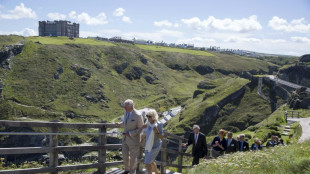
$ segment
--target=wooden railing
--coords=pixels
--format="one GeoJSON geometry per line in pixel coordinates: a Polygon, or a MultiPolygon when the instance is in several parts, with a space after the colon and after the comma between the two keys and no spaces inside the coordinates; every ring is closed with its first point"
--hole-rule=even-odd
{"type": "MultiPolygon", "coordinates": [[[[0,127],[47,127],[50,131],[45,133],[39,132],[0,132],[0,135],[49,135],[50,142],[49,143],[49,147],[24,147],[4,148],[0,148],[0,155],[24,154],[41,153],[49,153],[49,167],[38,168],[22,169],[0,171],[0,174],[4,174],[47,173],[55,174],[59,171],[78,170],[84,169],[97,168],[99,173],[106,173],[106,169],[110,167],[123,165],[123,161],[108,162],[106,161],[107,155],[107,150],[118,149],[122,148],[122,144],[107,144],[107,136],[111,133],[107,133],[107,128],[120,128],[116,125],[107,123],[72,123],[50,122],[42,122],[16,121],[0,120],[0,127]],[[58,157],[59,152],[67,152],[69,151],[98,151],[98,163],[74,165],[59,166],[58,157]],[[58,135],[98,135],[99,137],[98,145],[76,146],[58,146],[59,142],[58,135]],[[89,133],[87,132],[83,133],[59,132],[59,128],[72,128],[77,129],[81,128],[85,129],[94,128],[98,129],[98,133],[89,133]]],[[[162,174],[166,173],[166,167],[174,167],[178,168],[178,172],[182,172],[182,169],[191,166],[183,166],[182,163],[183,156],[190,156],[192,155],[182,152],[182,142],[187,140],[182,137],[165,132],[161,150],[161,161],[156,161],[157,165],[160,165],[160,169],[162,174]],[[167,161],[168,153],[178,155],[178,164],[172,164],[167,161]],[[167,142],[174,142],[178,147],[178,151],[167,148],[167,142]],[[177,140],[177,142],[170,140],[171,139],[177,140]]],[[[142,170],[142,150],[140,156],[139,170],[142,170]]]]}

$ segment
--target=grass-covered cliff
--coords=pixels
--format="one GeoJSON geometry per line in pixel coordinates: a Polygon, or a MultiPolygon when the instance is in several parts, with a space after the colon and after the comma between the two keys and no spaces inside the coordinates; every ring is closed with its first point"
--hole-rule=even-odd
{"type": "MultiPolygon", "coordinates": [[[[121,115],[123,111],[121,105],[125,99],[130,98],[136,102],[136,108],[150,107],[155,108],[160,112],[177,105],[186,105],[185,109],[179,117],[183,120],[176,124],[183,124],[186,128],[201,118],[205,109],[219,102],[243,87],[244,91],[237,104],[225,103],[225,110],[232,108],[241,110],[235,113],[242,113],[242,109],[252,102],[247,97],[255,94],[255,87],[248,87],[249,80],[239,78],[244,72],[259,73],[270,73],[277,69],[277,65],[264,60],[220,53],[155,46],[126,44],[101,41],[90,39],[75,38],[74,40],[64,37],[34,37],[0,36],[0,49],[3,54],[9,48],[5,45],[13,45],[19,43],[24,43],[23,51],[13,57],[10,63],[11,69],[4,66],[6,60],[2,60],[1,72],[2,96],[0,105],[1,119],[18,119],[23,118],[39,120],[46,120],[59,119],[65,121],[81,121],[92,122],[101,119],[109,121],[121,115]],[[201,82],[209,82],[217,88],[211,89],[197,88],[201,82]],[[194,92],[198,90],[199,94],[193,99],[194,92]],[[243,106],[238,108],[240,102],[243,106]]],[[[269,113],[268,103],[264,103],[261,99],[255,99],[255,102],[262,102],[261,109],[269,113]]],[[[265,117],[254,118],[258,121],[247,121],[246,125],[258,122],[265,117]]],[[[248,116],[246,111],[242,116],[235,114],[236,118],[248,116]]],[[[225,115],[223,109],[220,114],[225,115]]],[[[224,124],[223,119],[219,125],[224,124]]],[[[253,100],[252,105],[256,107],[253,100]]],[[[242,118],[241,122],[246,121],[242,118]]]]}

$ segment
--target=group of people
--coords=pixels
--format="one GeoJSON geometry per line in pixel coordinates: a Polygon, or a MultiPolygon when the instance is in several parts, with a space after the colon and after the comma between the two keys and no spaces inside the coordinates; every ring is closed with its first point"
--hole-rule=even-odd
{"type": "MultiPolygon", "coordinates": [[[[240,151],[247,151],[252,150],[250,151],[262,150],[263,147],[261,142],[258,138],[254,139],[254,143],[249,148],[249,144],[245,139],[245,135],[241,134],[237,136],[237,139],[233,138],[233,134],[232,132],[228,132],[223,129],[222,129],[220,130],[219,131],[218,136],[214,137],[214,138],[211,144],[212,148],[212,149],[211,153],[213,158],[216,158],[224,154],[229,154],[240,151]],[[227,140],[225,137],[227,133],[227,140]]],[[[197,124],[193,126],[193,131],[190,135],[188,141],[188,143],[182,145],[184,146],[188,146],[192,144],[192,152],[193,158],[192,165],[196,165],[199,164],[199,158],[203,158],[207,156],[208,154],[208,149],[206,141],[206,138],[204,134],[200,132],[200,128],[197,124]]],[[[280,142],[277,136],[272,136],[270,140],[267,142],[266,147],[272,147],[278,145],[284,145],[283,140],[284,139],[280,139],[280,142]]]]}
{"type": "MultiPolygon", "coordinates": [[[[160,174],[156,165],[155,160],[162,146],[163,132],[163,124],[159,122],[156,110],[152,109],[146,113],[146,122],[143,121],[143,118],[139,112],[135,110],[133,100],[127,99],[124,103],[124,116],[123,123],[117,123],[117,125],[124,124],[124,129],[122,142],[122,151],[125,170],[122,174],[135,174],[137,169],[137,158],[139,154],[141,145],[145,147],[145,156],[144,163],[149,174],[153,171],[157,174],[160,174]],[[144,134],[145,140],[141,142],[141,134],[144,134]]],[[[212,157],[216,158],[226,153],[233,153],[239,151],[248,151],[251,149],[253,151],[263,149],[259,139],[255,139],[250,149],[248,142],[244,140],[246,139],[244,134],[239,135],[236,140],[233,137],[233,133],[220,129],[218,135],[213,140],[211,144],[212,148],[212,157]],[[227,140],[225,137],[227,133],[227,140]]],[[[199,164],[199,159],[208,156],[208,149],[205,135],[200,132],[200,128],[197,124],[193,126],[193,131],[190,135],[187,143],[183,144],[184,148],[192,144],[192,152],[193,160],[192,165],[195,165],[199,164]]],[[[271,140],[267,142],[267,147],[283,144],[283,140],[278,142],[278,137],[272,136],[271,140]]]]}

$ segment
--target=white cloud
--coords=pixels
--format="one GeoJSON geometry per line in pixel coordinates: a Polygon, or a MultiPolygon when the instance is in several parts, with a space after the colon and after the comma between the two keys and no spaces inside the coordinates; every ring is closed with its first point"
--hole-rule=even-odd
{"type": "Polygon", "coordinates": [[[310,39],[306,37],[291,37],[291,40],[294,42],[299,43],[303,43],[310,44],[310,39]]]}
{"type": "Polygon", "coordinates": [[[248,18],[245,18],[233,20],[229,18],[221,19],[216,19],[216,18],[212,16],[208,17],[209,18],[205,20],[201,20],[197,17],[195,17],[188,19],[182,19],[181,21],[190,27],[196,30],[204,29],[207,30],[227,30],[239,32],[248,32],[252,31],[261,30],[262,28],[261,24],[257,21],[257,15],[253,15],[248,18]]]}
{"type": "Polygon", "coordinates": [[[26,36],[36,36],[38,35],[36,31],[32,29],[28,28],[26,28],[20,31],[8,31],[10,32],[4,31],[0,31],[0,34],[4,35],[8,35],[12,34],[26,36]]]}
{"type": "Polygon", "coordinates": [[[286,43],[287,41],[283,39],[268,39],[266,40],[272,43],[286,43]]]}
{"type": "Polygon", "coordinates": [[[121,8],[119,8],[115,10],[113,14],[115,16],[123,16],[125,11],[125,9],[121,8]]]}
{"type": "Polygon", "coordinates": [[[72,11],[69,13],[69,17],[73,19],[77,19],[76,20],[82,23],[84,23],[88,25],[103,25],[108,23],[107,18],[107,16],[103,12],[99,14],[95,17],[92,17],[87,14],[89,13],[82,12],[81,14],[77,14],[75,11],[72,11]]]}
{"type": "Polygon", "coordinates": [[[178,28],[180,25],[177,23],[175,23],[174,26],[176,28],[178,28]]]}
{"type": "Polygon", "coordinates": [[[237,43],[242,43],[246,42],[251,43],[256,43],[261,42],[261,40],[256,38],[245,38],[232,36],[224,40],[224,42],[237,43]]]}
{"type": "Polygon", "coordinates": [[[0,14],[0,20],[1,18],[4,19],[14,19],[29,18],[36,19],[37,17],[36,13],[30,8],[24,7],[26,6],[22,3],[21,2],[20,6],[16,6],[14,10],[10,10],[9,13],[5,14],[0,14]]]}
{"type": "Polygon", "coordinates": [[[131,17],[123,16],[122,19],[122,21],[128,23],[132,23],[131,19],[129,18],[131,17]]]}
{"type": "Polygon", "coordinates": [[[268,24],[272,29],[280,31],[291,32],[309,33],[310,31],[310,24],[306,24],[305,20],[304,18],[296,19],[295,19],[290,22],[282,18],[277,17],[279,16],[275,16],[270,20],[269,20],[268,24]]]}
{"type": "Polygon", "coordinates": [[[76,12],[75,11],[71,11],[69,14],[69,17],[73,19],[76,19],[76,12]]]}
{"type": "Polygon", "coordinates": [[[166,27],[170,28],[173,27],[178,28],[179,26],[179,24],[178,23],[174,23],[167,21],[169,20],[164,20],[162,21],[155,21],[153,22],[154,26],[159,27],[166,27]]]}
{"type": "Polygon", "coordinates": [[[48,13],[48,17],[53,20],[65,20],[66,19],[66,15],[65,14],[61,14],[56,12],[57,13],[48,13]]]}
{"type": "Polygon", "coordinates": [[[162,20],[164,21],[154,21],[154,25],[158,27],[171,27],[174,25],[172,23],[167,20],[162,20]]]}

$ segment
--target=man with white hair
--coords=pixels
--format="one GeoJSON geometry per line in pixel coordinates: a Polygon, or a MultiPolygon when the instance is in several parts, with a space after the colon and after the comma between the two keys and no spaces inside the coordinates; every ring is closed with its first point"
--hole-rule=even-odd
{"type": "Polygon", "coordinates": [[[204,134],[200,132],[199,133],[200,129],[199,125],[193,125],[193,131],[190,135],[187,144],[183,144],[183,146],[188,146],[192,144],[192,154],[194,158],[193,157],[192,165],[196,165],[199,164],[199,158],[204,158],[202,157],[207,156],[208,148],[207,150],[206,138],[204,134]]]}
{"type": "Polygon", "coordinates": [[[137,157],[139,153],[140,147],[140,134],[141,130],[140,129],[143,125],[143,119],[141,115],[135,109],[133,100],[127,99],[124,103],[124,128],[122,148],[123,159],[124,161],[125,170],[124,174],[134,174],[136,173],[137,165],[137,157]]]}
{"type": "Polygon", "coordinates": [[[247,141],[245,141],[245,135],[244,134],[240,134],[239,137],[240,137],[239,144],[239,151],[249,151],[249,145],[247,141]]]}

